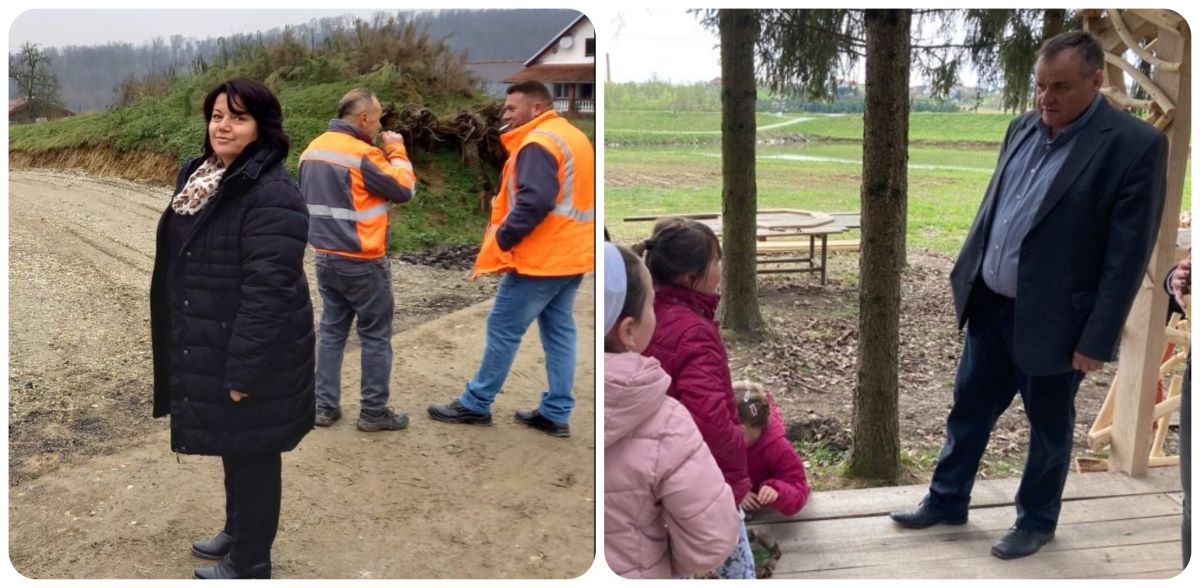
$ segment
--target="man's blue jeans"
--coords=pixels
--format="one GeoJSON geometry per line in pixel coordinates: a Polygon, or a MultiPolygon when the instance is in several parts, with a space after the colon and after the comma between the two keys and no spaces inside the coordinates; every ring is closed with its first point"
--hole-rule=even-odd
{"type": "Polygon", "coordinates": [[[566,424],[575,403],[572,392],[574,382],[577,334],[573,314],[574,300],[583,276],[551,277],[534,277],[508,273],[502,279],[487,320],[485,349],[481,364],[474,378],[467,383],[459,401],[468,410],[480,413],[490,413],[495,396],[501,391],[513,362],[523,336],[535,319],[538,323],[545,359],[549,389],[543,392],[538,410],[541,415],[555,423],[566,424]]]}
{"type": "Polygon", "coordinates": [[[390,262],[386,257],[376,260],[355,260],[317,252],[315,259],[318,288],[323,300],[323,310],[319,327],[315,393],[317,407],[331,409],[340,407],[341,389],[341,372],[344,349],[352,323],[357,315],[357,331],[362,344],[361,363],[361,412],[379,414],[387,407],[392,359],[392,323],[394,312],[394,298],[392,293],[390,262]]]}

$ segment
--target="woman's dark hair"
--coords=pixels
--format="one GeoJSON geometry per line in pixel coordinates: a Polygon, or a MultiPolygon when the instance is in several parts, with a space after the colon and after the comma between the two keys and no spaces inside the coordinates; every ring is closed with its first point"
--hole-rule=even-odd
{"type": "MultiPolygon", "coordinates": [[[[624,303],[618,316],[616,325],[626,318],[632,318],[639,322],[642,318],[645,302],[652,284],[643,283],[639,269],[642,263],[640,258],[627,248],[618,245],[617,248],[624,264],[626,279],[626,291],[624,303]]],[[[606,347],[608,347],[607,336],[606,332],[606,347]]]]}
{"type": "MultiPolygon", "coordinates": [[[[206,122],[210,120],[219,94],[226,93],[227,109],[234,114],[248,114],[254,118],[257,126],[258,142],[268,145],[283,152],[285,157],[290,147],[290,139],[283,128],[281,106],[275,94],[262,83],[245,78],[234,78],[218,84],[205,97],[203,107],[206,122]],[[235,105],[240,104],[241,110],[235,105]]],[[[206,129],[202,154],[206,157],[211,156],[214,152],[209,135],[206,129]]]]}
{"type": "Polygon", "coordinates": [[[632,251],[642,255],[655,283],[662,285],[675,284],[681,276],[692,274],[692,285],[705,274],[711,261],[721,257],[721,245],[714,231],[708,226],[695,220],[681,217],[670,217],[657,222],[650,238],[635,245],[632,251]]]}

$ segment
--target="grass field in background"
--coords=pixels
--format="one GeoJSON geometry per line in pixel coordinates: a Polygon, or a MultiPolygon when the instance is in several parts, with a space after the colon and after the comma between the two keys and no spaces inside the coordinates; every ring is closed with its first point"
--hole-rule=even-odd
{"type": "MultiPolygon", "coordinates": [[[[622,222],[625,217],[639,215],[667,215],[694,212],[719,212],[721,208],[721,176],[719,147],[679,148],[632,147],[606,149],[605,164],[605,204],[606,226],[617,240],[628,241],[648,237],[652,222],[622,222]]],[[[908,246],[956,255],[980,204],[997,159],[997,148],[949,148],[914,146],[909,151],[908,246]]],[[[757,153],[758,201],[760,208],[795,208],[831,212],[860,210],[861,145],[845,143],[774,147],[760,146],[757,153]]],[[[1184,210],[1190,209],[1190,181],[1185,183],[1184,210]]],[[[857,231],[830,237],[834,239],[857,239],[857,231]]]]}
{"type": "MultiPolygon", "coordinates": [[[[605,112],[605,139],[608,143],[629,144],[711,143],[719,144],[720,112],[618,111],[605,112]]],[[[916,143],[972,143],[984,145],[1000,144],[1013,115],[1002,113],[913,113],[910,117],[910,141],[916,143]]],[[[757,113],[757,123],[760,129],[799,119],[808,119],[798,123],[760,130],[761,138],[803,135],[810,140],[862,141],[862,114],[833,115],[806,113],[757,113]]]]}

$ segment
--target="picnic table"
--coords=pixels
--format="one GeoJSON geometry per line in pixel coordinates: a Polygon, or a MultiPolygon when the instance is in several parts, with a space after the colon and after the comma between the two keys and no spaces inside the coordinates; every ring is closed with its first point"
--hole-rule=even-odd
{"type": "MultiPolygon", "coordinates": [[[[860,214],[855,212],[828,213],[815,211],[792,209],[767,209],[756,212],[756,256],[759,273],[819,273],[822,286],[827,282],[827,256],[829,235],[842,233],[860,227],[860,214]],[[817,241],[821,243],[819,257],[817,253],[817,241]]],[[[710,227],[718,236],[722,235],[723,225],[720,213],[692,213],[688,214],[670,215],[694,219],[710,227]]],[[[662,216],[634,216],[623,218],[625,222],[658,221],[662,216]]]]}

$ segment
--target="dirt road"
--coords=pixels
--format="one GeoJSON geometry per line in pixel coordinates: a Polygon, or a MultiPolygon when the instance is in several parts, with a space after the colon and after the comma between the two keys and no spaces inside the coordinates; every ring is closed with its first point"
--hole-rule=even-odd
{"type": "MultiPolygon", "coordinates": [[[[10,176],[10,502],[10,558],[17,570],[30,577],[89,577],[186,578],[201,561],[187,555],[188,541],[217,531],[224,511],[218,460],[184,455],[180,461],[168,450],[167,421],[150,419],[150,354],[147,298],[155,224],[168,195],[166,188],[61,171],[13,170],[10,176]]],[[[585,571],[595,557],[593,280],[586,280],[576,305],[580,345],[572,439],[554,439],[511,422],[512,411],[535,404],[546,379],[536,332],[527,336],[505,390],[496,403],[496,426],[485,428],[444,425],[424,417],[426,404],[452,398],[475,370],[482,347],[483,326],[494,282],[469,283],[464,272],[393,262],[397,308],[392,405],[415,417],[408,431],[367,435],[356,431],[358,347],[346,351],[344,411],[352,417],[310,434],[297,450],[284,456],[284,503],[274,560],[277,578],[572,577],[585,571]]]]}

